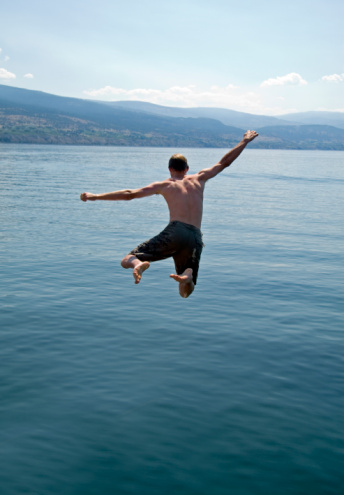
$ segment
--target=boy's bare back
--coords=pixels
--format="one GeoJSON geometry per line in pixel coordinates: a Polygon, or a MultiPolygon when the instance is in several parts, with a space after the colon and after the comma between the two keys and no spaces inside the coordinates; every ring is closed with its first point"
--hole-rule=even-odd
{"type": "Polygon", "coordinates": [[[203,196],[205,181],[200,180],[199,174],[194,175],[190,175],[180,179],[176,178],[170,178],[163,182],[163,186],[160,193],[166,201],[170,212],[170,221],[179,221],[193,225],[199,229],[201,225],[203,206],[203,196]]]}

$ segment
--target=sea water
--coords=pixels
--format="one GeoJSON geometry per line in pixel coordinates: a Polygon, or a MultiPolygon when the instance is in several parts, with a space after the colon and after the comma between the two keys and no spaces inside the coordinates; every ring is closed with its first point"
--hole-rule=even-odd
{"type": "Polygon", "coordinates": [[[168,276],[175,271],[171,259],[152,264],[137,286],[130,271],[121,269],[120,260],[128,251],[166,227],[169,211],[160,195],[129,202],[81,202],[79,196],[84,190],[97,193],[142,186],[168,177],[167,163],[172,152],[183,152],[188,158],[191,173],[212,165],[227,151],[218,149],[185,149],[0,145],[1,209],[0,350],[0,491],[5,495],[108,495],[117,494],[239,495],[340,494],[343,487],[343,217],[344,152],[280,151],[246,149],[234,164],[206,185],[202,231],[205,243],[196,290],[189,299],[180,299],[177,283],[168,276]]]}

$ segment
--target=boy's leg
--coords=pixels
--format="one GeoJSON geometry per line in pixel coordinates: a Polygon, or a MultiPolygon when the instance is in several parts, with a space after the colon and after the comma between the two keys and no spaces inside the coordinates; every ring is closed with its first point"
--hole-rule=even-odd
{"type": "Polygon", "coordinates": [[[181,297],[186,298],[190,296],[194,289],[193,275],[193,271],[192,268],[188,268],[180,275],[172,274],[169,276],[178,282],[179,282],[179,292],[181,296],[181,297]]]}
{"type": "Polygon", "coordinates": [[[148,261],[140,261],[136,256],[132,254],[128,254],[123,258],[121,262],[121,266],[126,269],[131,268],[133,269],[133,275],[135,280],[135,284],[138,284],[140,282],[143,272],[149,268],[150,264],[148,261]]]}
{"type": "Polygon", "coordinates": [[[173,227],[171,230],[171,224],[169,224],[160,234],[140,244],[122,259],[121,264],[123,268],[132,268],[136,285],[140,282],[142,274],[150,266],[150,262],[161,260],[170,257],[176,250],[175,241],[173,237],[173,227]],[[140,258],[146,259],[142,262],[140,258]]]}

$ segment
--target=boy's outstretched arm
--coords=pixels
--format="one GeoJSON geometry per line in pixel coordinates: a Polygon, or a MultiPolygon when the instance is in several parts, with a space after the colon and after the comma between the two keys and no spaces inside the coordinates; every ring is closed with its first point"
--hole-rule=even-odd
{"type": "Polygon", "coordinates": [[[216,164],[212,167],[202,170],[198,174],[200,179],[206,181],[214,177],[221,172],[231,164],[241,153],[245,148],[249,142],[250,142],[258,136],[258,133],[255,131],[247,131],[244,135],[242,140],[236,146],[223,156],[221,160],[216,164]]]}
{"type": "Polygon", "coordinates": [[[136,189],[131,189],[115,191],[107,193],[99,194],[94,194],[89,192],[85,192],[80,195],[80,199],[85,202],[87,201],[106,200],[118,201],[123,200],[130,200],[144,197],[149,196],[155,194],[160,194],[165,185],[165,182],[156,182],[142,188],[136,189]]]}

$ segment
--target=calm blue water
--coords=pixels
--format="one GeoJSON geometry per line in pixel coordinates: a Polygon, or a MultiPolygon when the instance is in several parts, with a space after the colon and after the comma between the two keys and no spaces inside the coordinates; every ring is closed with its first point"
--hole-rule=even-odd
{"type": "Polygon", "coordinates": [[[117,494],[239,495],[340,494],[343,487],[343,216],[344,152],[246,150],[231,168],[207,184],[203,228],[205,246],[195,294],[185,300],[179,297],[177,284],[168,276],[174,270],[171,259],[154,264],[144,275],[141,285],[135,286],[131,273],[120,268],[120,259],[140,242],[158,233],[168,222],[167,208],[159,195],[131,202],[82,203],[78,198],[82,191],[103,192],[142,185],[167,177],[167,159],[176,151],[185,152],[193,172],[215,163],[227,150],[196,150],[0,145],[1,274],[0,389],[0,490],[5,495],[108,495],[117,494]]]}

